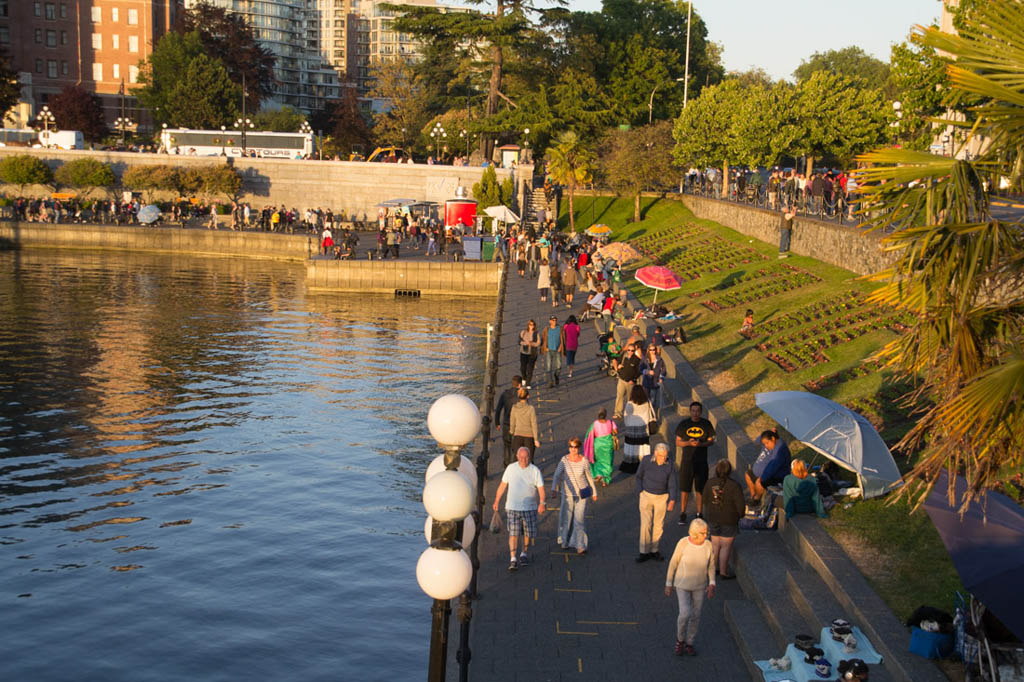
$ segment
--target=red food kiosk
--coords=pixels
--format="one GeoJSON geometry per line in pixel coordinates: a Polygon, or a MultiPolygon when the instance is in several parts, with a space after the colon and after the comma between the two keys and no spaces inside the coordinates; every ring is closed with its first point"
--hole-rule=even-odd
{"type": "Polygon", "coordinates": [[[462,225],[461,231],[466,232],[471,232],[475,223],[477,203],[475,200],[464,198],[454,198],[445,201],[445,217],[444,224],[446,229],[454,228],[462,225]]]}

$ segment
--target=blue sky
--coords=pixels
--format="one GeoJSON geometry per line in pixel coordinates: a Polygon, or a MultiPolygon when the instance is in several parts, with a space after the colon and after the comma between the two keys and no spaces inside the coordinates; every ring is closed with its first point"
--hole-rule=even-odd
{"type": "MultiPolygon", "coordinates": [[[[709,38],[724,45],[723,60],[727,70],[745,70],[753,66],[760,66],[774,78],[789,78],[801,61],[816,52],[856,45],[870,54],[888,63],[891,44],[904,40],[914,24],[930,24],[941,15],[941,0],[860,0],[856,2],[815,0],[694,0],[694,9],[707,21],[709,38]]],[[[569,1],[572,10],[600,11],[600,0],[569,1]]]]}

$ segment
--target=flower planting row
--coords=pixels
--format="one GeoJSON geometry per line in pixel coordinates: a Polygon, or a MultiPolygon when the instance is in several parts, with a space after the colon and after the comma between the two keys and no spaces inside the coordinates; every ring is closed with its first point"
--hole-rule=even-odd
{"type": "Polygon", "coordinates": [[[660,261],[659,256],[665,252],[674,249],[682,242],[702,236],[706,232],[701,227],[691,224],[684,226],[676,226],[646,234],[629,242],[641,252],[653,260],[660,261]]]}
{"type": "Polygon", "coordinates": [[[788,372],[829,361],[823,350],[852,341],[869,333],[884,329],[898,333],[894,327],[894,323],[901,319],[901,313],[893,312],[888,315],[875,316],[875,312],[869,309],[837,320],[830,320],[798,331],[788,336],[770,339],[757,345],[758,350],[764,352],[766,357],[788,372]]]}
{"type": "Polygon", "coordinates": [[[713,294],[718,291],[726,290],[744,283],[774,276],[798,269],[791,266],[778,263],[773,263],[751,270],[744,271],[742,275],[728,277],[717,285],[713,287],[693,292],[689,294],[690,298],[698,298],[713,294]]]}
{"type": "Polygon", "coordinates": [[[710,300],[704,301],[704,305],[714,312],[763,299],[800,288],[821,281],[819,277],[800,269],[791,267],[788,271],[779,272],[762,279],[731,288],[724,293],[710,300]]]}
{"type": "Polygon", "coordinates": [[[834,385],[847,382],[879,371],[880,365],[877,361],[868,360],[859,365],[852,367],[827,375],[822,375],[817,379],[813,379],[804,383],[803,388],[810,392],[819,392],[834,385]]]}
{"type": "Polygon", "coordinates": [[[796,310],[756,325],[750,332],[740,332],[750,340],[760,336],[771,336],[782,331],[788,331],[807,323],[832,316],[840,315],[846,312],[865,306],[863,294],[852,291],[847,291],[814,304],[802,307],[796,310]]]}
{"type": "Polygon", "coordinates": [[[666,265],[686,279],[695,280],[707,273],[715,273],[736,268],[740,266],[765,260],[765,256],[748,247],[737,245],[716,235],[709,235],[701,239],[688,241],[677,246],[668,256],[666,265]]]}

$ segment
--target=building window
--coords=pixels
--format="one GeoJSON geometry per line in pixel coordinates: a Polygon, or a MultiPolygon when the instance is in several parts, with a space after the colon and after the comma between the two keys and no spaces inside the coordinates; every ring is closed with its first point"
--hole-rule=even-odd
{"type": "Polygon", "coordinates": [[[58,65],[56,60],[47,60],[47,76],[50,78],[58,78],[58,65]]]}
{"type": "Polygon", "coordinates": [[[46,43],[47,47],[57,47],[57,30],[46,30],[46,43]]]}
{"type": "Polygon", "coordinates": [[[92,49],[97,50],[102,50],[102,34],[96,33],[91,34],[91,43],[92,49]]]}
{"type": "Polygon", "coordinates": [[[138,36],[128,36],[128,42],[129,52],[133,53],[137,53],[139,50],[139,40],[138,36]]]}
{"type": "Polygon", "coordinates": [[[111,18],[113,22],[118,22],[119,20],[119,8],[113,7],[115,8],[111,8],[111,18]]]}
{"type": "Polygon", "coordinates": [[[60,33],[60,44],[63,45],[67,45],[68,43],[68,35],[67,31],[62,30],[60,33]]]}
{"type": "Polygon", "coordinates": [[[93,6],[91,9],[91,19],[92,23],[101,23],[101,17],[102,11],[101,7],[93,6]]]}
{"type": "Polygon", "coordinates": [[[113,74],[112,75],[114,80],[119,80],[121,76],[120,75],[120,64],[113,64],[112,67],[113,74]]]}
{"type": "Polygon", "coordinates": [[[9,4],[8,0],[0,0],[0,17],[8,17],[8,5],[9,4]]]}
{"type": "Polygon", "coordinates": [[[35,17],[42,17],[42,3],[37,1],[33,3],[33,13],[35,17]]]}
{"type": "Polygon", "coordinates": [[[9,43],[9,28],[6,26],[0,26],[0,44],[5,44],[9,43]]]}
{"type": "Polygon", "coordinates": [[[34,29],[34,42],[38,44],[42,44],[43,40],[43,33],[42,29],[34,29]]]}
{"type": "Polygon", "coordinates": [[[120,49],[119,40],[119,34],[113,34],[112,37],[112,48],[116,50],[120,49]]]}
{"type": "Polygon", "coordinates": [[[67,61],[62,61],[61,64],[61,72],[63,76],[67,76],[69,73],[69,65],[67,61]]]}
{"type": "Polygon", "coordinates": [[[43,71],[43,60],[39,58],[38,57],[35,61],[35,72],[38,73],[42,73],[43,71]]]}
{"type": "Polygon", "coordinates": [[[129,65],[129,82],[133,84],[138,82],[138,75],[139,71],[138,66],[134,65],[129,65]]]}
{"type": "Polygon", "coordinates": [[[92,67],[93,73],[93,81],[99,82],[103,80],[103,67],[102,63],[93,63],[92,67]]]}
{"type": "Polygon", "coordinates": [[[130,25],[138,25],[138,9],[129,9],[127,16],[127,23],[130,25]]]}
{"type": "Polygon", "coordinates": [[[45,3],[45,18],[49,20],[56,20],[56,6],[52,3],[45,3]]]}
{"type": "Polygon", "coordinates": [[[68,16],[68,8],[66,3],[60,3],[60,17],[65,20],[68,16]]]}

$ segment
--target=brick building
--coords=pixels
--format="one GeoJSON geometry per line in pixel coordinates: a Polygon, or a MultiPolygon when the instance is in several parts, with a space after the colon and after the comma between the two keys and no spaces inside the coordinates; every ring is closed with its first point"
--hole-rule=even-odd
{"type": "MultiPolygon", "coordinates": [[[[122,114],[122,83],[125,92],[130,93],[132,84],[137,82],[139,62],[148,57],[157,41],[169,30],[182,5],[181,0],[0,0],[0,46],[8,53],[21,81],[23,105],[8,114],[4,124],[10,127],[27,127],[44,104],[66,86],[78,86],[100,96],[109,124],[122,114]]],[[[145,123],[149,116],[138,108],[134,97],[124,96],[125,113],[136,123],[145,123]]]]}

